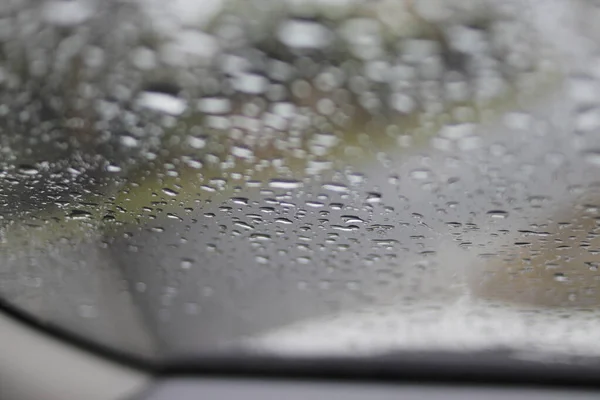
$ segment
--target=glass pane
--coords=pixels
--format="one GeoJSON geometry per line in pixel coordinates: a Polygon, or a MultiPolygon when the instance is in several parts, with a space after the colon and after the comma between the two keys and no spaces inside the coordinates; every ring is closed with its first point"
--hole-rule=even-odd
{"type": "Polygon", "coordinates": [[[407,0],[403,1],[305,0],[49,1],[13,0],[0,3],[0,298],[32,316],[117,350],[162,360],[205,353],[253,351],[291,355],[368,354],[406,349],[470,351],[502,347],[543,353],[600,354],[596,336],[599,325],[600,205],[600,63],[596,22],[600,12],[593,1],[549,0],[407,0]]]}

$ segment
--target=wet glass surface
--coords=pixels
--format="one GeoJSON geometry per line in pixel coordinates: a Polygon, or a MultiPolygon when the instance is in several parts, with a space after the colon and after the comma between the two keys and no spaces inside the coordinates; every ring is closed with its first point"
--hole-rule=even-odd
{"type": "Polygon", "coordinates": [[[407,349],[472,351],[500,346],[537,352],[598,355],[600,235],[600,71],[599,32],[593,22],[600,12],[593,1],[541,0],[271,1],[250,0],[158,1],[47,1],[11,0],[0,4],[0,298],[32,316],[119,351],[163,360],[211,352],[255,351],[270,354],[369,354],[407,349]]]}

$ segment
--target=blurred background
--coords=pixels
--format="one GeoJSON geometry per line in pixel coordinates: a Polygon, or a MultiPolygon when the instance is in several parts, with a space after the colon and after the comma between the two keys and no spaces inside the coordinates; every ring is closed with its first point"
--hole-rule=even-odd
{"type": "Polygon", "coordinates": [[[9,0],[0,6],[0,300],[34,318],[118,352],[153,361],[170,361],[209,354],[237,355],[270,354],[300,355],[367,354],[409,349],[469,351],[502,347],[543,353],[598,355],[599,278],[600,58],[596,21],[600,13],[595,2],[580,0],[377,0],[244,0],[164,1],[151,0],[9,0]]]}

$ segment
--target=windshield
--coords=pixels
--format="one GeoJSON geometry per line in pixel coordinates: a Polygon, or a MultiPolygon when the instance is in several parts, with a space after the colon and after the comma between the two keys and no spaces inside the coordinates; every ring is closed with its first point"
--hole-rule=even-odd
{"type": "Polygon", "coordinates": [[[13,0],[0,3],[0,297],[4,303],[38,320],[114,350],[154,360],[168,360],[204,354],[366,355],[408,350],[473,352],[501,347],[542,354],[600,355],[600,291],[600,179],[600,101],[599,10],[591,0],[391,0],[369,1],[341,0],[110,0],[13,0]]]}

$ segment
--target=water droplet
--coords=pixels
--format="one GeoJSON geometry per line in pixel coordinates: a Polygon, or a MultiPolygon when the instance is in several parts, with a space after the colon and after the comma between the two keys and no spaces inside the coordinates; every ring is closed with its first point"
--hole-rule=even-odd
{"type": "Polygon", "coordinates": [[[351,185],[358,185],[362,184],[365,180],[365,176],[363,174],[357,173],[351,173],[353,174],[348,174],[348,179],[351,185]]]}
{"type": "Polygon", "coordinates": [[[245,229],[248,230],[254,230],[254,227],[251,225],[245,222],[241,221],[236,221],[238,222],[234,222],[234,225],[245,229]]]}
{"type": "Polygon", "coordinates": [[[409,114],[416,110],[417,104],[413,98],[403,93],[393,93],[390,97],[390,105],[397,111],[404,114],[409,114]]]}
{"type": "Polygon", "coordinates": [[[197,149],[201,149],[205,147],[206,145],[206,139],[205,137],[201,137],[189,136],[187,139],[188,143],[192,148],[197,149]]]}
{"type": "Polygon", "coordinates": [[[321,24],[316,22],[303,20],[287,20],[280,25],[277,32],[277,36],[280,41],[287,46],[291,47],[309,49],[317,49],[326,47],[333,41],[333,33],[327,28],[321,24]]]}
{"type": "Polygon", "coordinates": [[[474,134],[475,130],[475,124],[470,124],[468,123],[466,124],[445,125],[440,131],[439,136],[452,140],[458,140],[470,137],[474,134]]]}
{"type": "Polygon", "coordinates": [[[149,70],[153,69],[156,65],[156,53],[148,48],[142,47],[138,47],[131,52],[131,58],[133,65],[137,68],[141,70],[149,70]]]}
{"type": "Polygon", "coordinates": [[[589,77],[585,76],[571,77],[567,82],[567,93],[571,100],[574,101],[577,106],[588,106],[594,104],[596,104],[600,97],[600,92],[596,81],[589,77]]]}
{"type": "Polygon", "coordinates": [[[567,276],[566,277],[564,273],[555,273],[554,276],[554,280],[558,282],[568,282],[569,280],[567,276]]]}
{"type": "Polygon", "coordinates": [[[373,204],[381,202],[382,196],[380,193],[373,192],[369,192],[366,199],[366,203],[373,204]]]}
{"type": "Polygon", "coordinates": [[[183,269],[190,269],[193,264],[194,264],[194,260],[190,258],[183,258],[180,263],[180,267],[183,269]]]}
{"type": "Polygon", "coordinates": [[[249,73],[241,73],[234,78],[232,82],[235,89],[241,92],[251,94],[259,94],[264,92],[268,84],[268,80],[263,76],[257,74],[249,73]]]}
{"type": "Polygon", "coordinates": [[[424,180],[430,178],[431,174],[431,171],[427,169],[417,169],[410,172],[410,177],[416,180],[424,180]]]}
{"type": "Polygon", "coordinates": [[[335,192],[341,193],[345,193],[349,192],[349,190],[347,186],[342,184],[336,183],[327,183],[322,185],[323,189],[335,192]]]}
{"type": "Polygon", "coordinates": [[[118,166],[111,164],[110,164],[105,167],[105,171],[114,173],[121,172],[122,170],[122,168],[118,166]]]}
{"type": "Polygon", "coordinates": [[[126,135],[120,137],[120,142],[123,146],[133,148],[138,146],[139,144],[139,140],[132,136],[126,135]]]}
{"type": "Polygon", "coordinates": [[[183,221],[183,219],[177,215],[173,213],[168,213],[166,214],[167,218],[176,220],[181,221],[183,221]]]}
{"type": "Polygon", "coordinates": [[[355,225],[350,225],[346,226],[340,225],[331,225],[331,227],[332,229],[344,232],[351,232],[359,230],[359,227],[355,225]]]}
{"type": "Polygon", "coordinates": [[[255,233],[250,235],[250,239],[256,241],[269,241],[271,240],[271,236],[267,234],[257,233],[255,233]]]}
{"type": "Polygon", "coordinates": [[[393,246],[399,243],[397,240],[393,239],[373,239],[372,242],[377,245],[380,246],[393,246]]]}
{"type": "Polygon", "coordinates": [[[230,200],[232,203],[240,205],[248,205],[249,199],[245,197],[232,197],[230,200]]]}
{"type": "Polygon", "coordinates": [[[162,191],[167,195],[173,197],[177,196],[179,193],[176,191],[172,189],[168,188],[163,188],[162,191]]]}
{"type": "Polygon", "coordinates": [[[585,265],[589,267],[587,268],[591,271],[598,271],[599,269],[599,263],[597,262],[586,262],[585,265]]]}
{"type": "Polygon", "coordinates": [[[303,256],[302,257],[298,257],[296,260],[299,264],[303,264],[305,265],[310,263],[312,258],[303,256]]]}
{"type": "Polygon", "coordinates": [[[143,107],[175,116],[181,115],[187,108],[187,103],[182,99],[170,94],[165,93],[153,92],[142,92],[138,98],[138,104],[143,107]]]}
{"type": "Polygon", "coordinates": [[[247,159],[251,159],[255,156],[252,150],[246,147],[237,146],[233,146],[231,149],[231,154],[237,157],[247,159]]]}
{"type": "Polygon", "coordinates": [[[365,221],[357,216],[351,215],[345,215],[341,216],[341,219],[347,224],[364,223],[365,221]]]}
{"type": "Polygon", "coordinates": [[[34,176],[32,175],[37,175],[39,172],[39,170],[33,166],[27,165],[20,165],[18,169],[19,173],[25,175],[34,176]]]}
{"type": "Polygon", "coordinates": [[[274,179],[269,182],[269,186],[273,188],[284,189],[296,189],[301,187],[302,186],[302,182],[294,180],[276,179],[274,179]]]}
{"type": "Polygon", "coordinates": [[[270,261],[268,257],[259,255],[255,257],[255,261],[259,264],[265,265],[269,263],[269,261],[270,261]]]}
{"type": "Polygon", "coordinates": [[[92,213],[87,211],[81,210],[72,210],[68,217],[71,219],[78,220],[84,220],[89,219],[92,217],[92,213]]]}
{"type": "Polygon", "coordinates": [[[509,214],[507,211],[501,210],[492,210],[487,212],[487,215],[491,217],[492,218],[498,219],[502,219],[506,218],[509,214]]]}
{"type": "Polygon", "coordinates": [[[52,0],[54,1],[43,2],[42,15],[46,22],[59,26],[72,26],[80,24],[91,18],[94,15],[95,7],[93,2],[79,1],[62,1],[52,0]]]}

